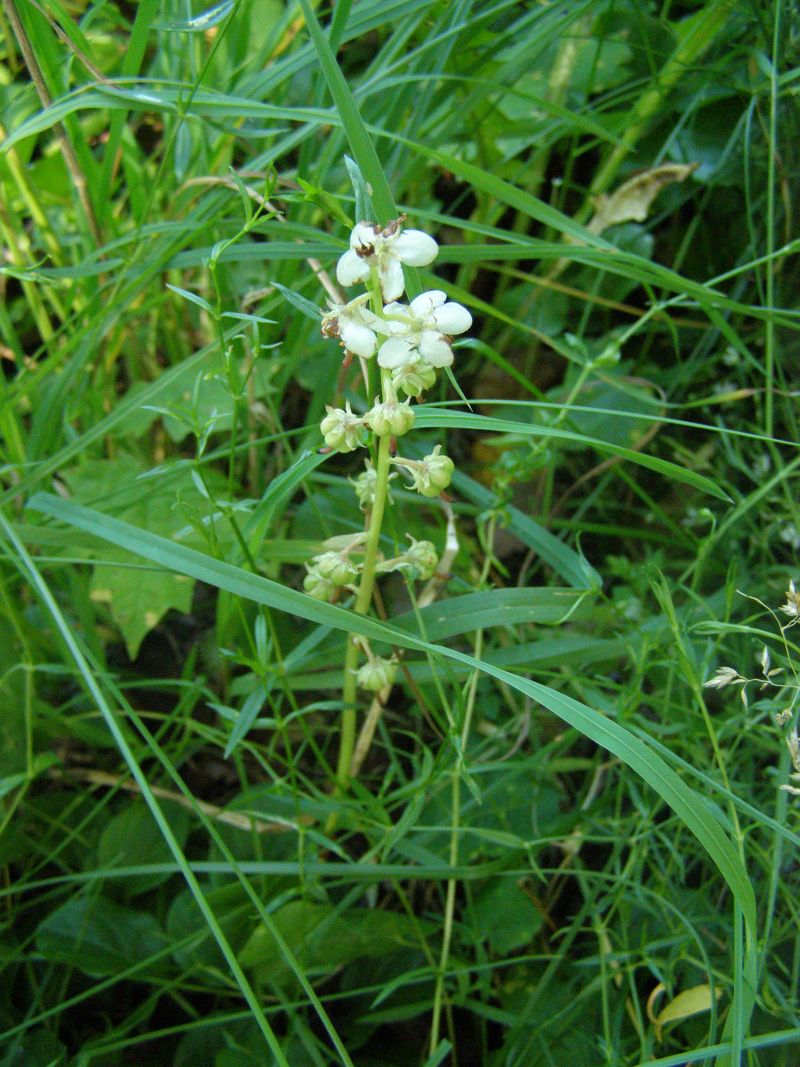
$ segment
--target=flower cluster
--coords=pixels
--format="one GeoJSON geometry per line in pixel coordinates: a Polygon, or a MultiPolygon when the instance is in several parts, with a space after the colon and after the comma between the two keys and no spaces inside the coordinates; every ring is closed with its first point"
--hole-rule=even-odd
{"type": "Polygon", "coordinates": [[[364,281],[368,290],[345,304],[331,303],[322,318],[322,335],[338,339],[347,353],[368,360],[377,354],[378,367],[391,372],[389,379],[394,389],[402,391],[407,397],[417,397],[434,384],[437,370],[453,363],[452,338],[467,331],[473,322],[469,311],[460,304],[447,300],[445,292],[435,289],[422,293],[406,304],[399,302],[404,290],[403,264],[422,267],[431,264],[439,251],[436,242],[423,231],[402,229],[403,216],[381,228],[370,222],[359,223],[352,231],[349,250],[341,257],[337,266],[337,279],[344,287],[364,281]]]}
{"type": "MultiPolygon", "coordinates": [[[[435,240],[420,230],[404,229],[405,215],[380,226],[372,222],[359,222],[350,233],[349,248],[337,263],[336,278],[343,288],[362,282],[367,290],[345,303],[332,302],[322,316],[322,335],[339,341],[347,360],[360,358],[365,381],[379,379],[380,391],[364,414],[354,414],[348,401],[343,408],[328,406],[320,427],[327,448],[343,453],[369,447],[373,454],[353,483],[360,505],[371,524],[373,509],[380,515],[384,500],[390,502],[389,479],[405,475],[407,488],[429,498],[439,497],[449,486],[455,466],[438,445],[420,460],[397,456],[396,441],[411,430],[416,419],[411,399],[418,400],[435,384],[438,372],[454,363],[453,338],[468,331],[472,323],[470,312],[439,289],[428,290],[403,303],[405,283],[403,267],[429,267],[439,251],[435,240]]],[[[361,585],[376,575],[397,571],[412,579],[428,581],[438,569],[438,557],[432,542],[411,540],[410,548],[392,559],[383,559],[375,547],[365,550],[365,534],[351,539],[333,539],[306,566],[305,589],[311,596],[328,601],[336,600],[344,589],[363,593],[361,585]],[[354,563],[352,555],[365,558],[354,563]]],[[[364,643],[368,662],[357,671],[357,684],[376,693],[391,685],[396,662],[375,657],[364,643]]]]}

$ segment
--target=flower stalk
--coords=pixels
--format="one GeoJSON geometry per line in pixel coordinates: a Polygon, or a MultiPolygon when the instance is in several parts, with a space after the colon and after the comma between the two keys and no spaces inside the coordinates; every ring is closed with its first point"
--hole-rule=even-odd
{"type": "MultiPolygon", "coordinates": [[[[412,399],[417,399],[435,383],[438,371],[453,364],[452,336],[466,332],[473,322],[467,309],[448,299],[440,289],[421,293],[407,305],[401,302],[405,287],[403,266],[429,266],[439,250],[435,240],[421,231],[404,228],[405,215],[381,227],[371,222],[359,222],[350,234],[350,246],[337,265],[337,279],[343,287],[363,282],[366,290],[346,303],[332,302],[322,314],[322,336],[337,340],[344,351],[345,366],[356,356],[361,362],[369,410],[358,416],[347,401],[344,409],[328,406],[320,427],[327,448],[344,453],[370,448],[364,471],[353,482],[359,502],[366,515],[366,530],[343,547],[328,541],[328,550],[306,564],[305,590],[317,599],[334,601],[347,589],[356,594],[352,609],[359,616],[370,612],[378,575],[399,570],[408,578],[426,580],[435,573],[438,559],[434,545],[411,538],[411,548],[387,560],[381,556],[381,535],[391,478],[411,479],[407,487],[425,498],[440,497],[450,482],[454,466],[438,445],[420,461],[396,455],[396,442],[412,429],[414,422],[412,399]],[[374,358],[380,380],[379,396],[374,396],[370,363],[374,358]]],[[[387,658],[376,656],[358,633],[350,633],[346,640],[339,747],[335,777],[335,794],[340,797],[350,786],[356,737],[358,690],[388,694],[396,671],[397,653],[387,658]],[[367,663],[359,665],[363,653],[367,663]]]]}

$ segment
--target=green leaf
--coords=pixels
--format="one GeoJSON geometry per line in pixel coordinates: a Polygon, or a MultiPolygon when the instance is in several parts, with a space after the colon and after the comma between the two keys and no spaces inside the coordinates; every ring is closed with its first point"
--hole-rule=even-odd
{"type": "MultiPolygon", "coordinates": [[[[136,659],[143,638],[157,625],[169,609],[187,613],[191,606],[193,582],[185,576],[144,568],[131,568],[127,552],[103,546],[98,549],[90,587],[92,601],[108,604],[113,618],[122,633],[130,660],[136,659]]],[[[142,468],[130,458],[120,454],[114,461],[89,461],[80,468],[67,472],[64,476],[78,500],[106,499],[112,501],[128,487],[132,489],[142,468]]],[[[174,507],[177,492],[175,484],[157,480],[137,485],[135,497],[119,513],[128,521],[150,526],[169,532],[176,532],[184,522],[183,516],[174,507]]]]}
{"type": "MultiPolygon", "coordinates": [[[[341,913],[334,905],[312,903],[307,901],[295,901],[284,906],[272,915],[275,927],[306,971],[328,972],[362,957],[379,956],[418,943],[414,933],[416,927],[407,916],[396,913],[353,908],[341,913]]],[[[265,979],[284,985],[291,975],[274,935],[265,925],[259,924],[240,952],[240,960],[244,966],[252,968],[265,979]]]]}
{"type": "Polygon", "coordinates": [[[418,628],[417,617],[420,621],[428,640],[440,640],[477,629],[526,623],[556,625],[570,615],[586,594],[586,591],[555,587],[498,589],[460,596],[435,602],[418,612],[411,612],[393,619],[394,625],[414,633],[418,628]]]}
{"type": "MultiPolygon", "coordinates": [[[[40,924],[36,933],[36,949],[45,959],[68,964],[91,976],[116,974],[161,953],[167,945],[167,941],[156,919],[150,914],[117,904],[103,897],[81,896],[70,900],[47,916],[40,924]]],[[[164,971],[163,965],[152,964],[148,969],[152,973],[154,968],[164,971]]]]}
{"type": "Polygon", "coordinates": [[[591,448],[601,453],[615,455],[657,472],[672,481],[690,486],[726,502],[731,502],[730,497],[711,480],[674,463],[608,442],[571,431],[544,425],[536,425],[475,414],[436,409],[426,409],[417,415],[415,425],[419,428],[459,428],[478,432],[512,434],[527,437],[548,437],[591,448]]]}
{"type": "Polygon", "coordinates": [[[358,109],[347,81],[341,71],[327,39],[321,29],[309,0],[298,0],[325,79],[338,111],[356,163],[367,185],[377,218],[382,224],[397,216],[397,208],[374,146],[358,109]]]}
{"type": "Polygon", "coordinates": [[[215,313],[212,307],[206,300],[197,294],[167,283],[167,288],[174,292],[186,300],[200,307],[208,313],[213,318],[215,313]]]}
{"type": "MultiPolygon", "coordinates": [[[[113,817],[106,826],[100,839],[97,859],[100,865],[107,868],[135,866],[144,855],[153,863],[167,863],[171,856],[170,850],[146,806],[140,801],[133,801],[123,811],[113,817]]],[[[166,801],[162,805],[162,810],[178,843],[184,847],[189,831],[189,814],[185,807],[166,801]]],[[[126,879],[124,885],[127,895],[132,897],[148,891],[166,881],[169,875],[163,871],[147,875],[132,876],[126,879]]]]}
{"type": "Polygon", "coordinates": [[[221,0],[223,1],[209,8],[190,19],[160,22],[156,24],[156,28],[173,32],[180,32],[203,33],[223,22],[236,8],[237,0],[221,0]]]}

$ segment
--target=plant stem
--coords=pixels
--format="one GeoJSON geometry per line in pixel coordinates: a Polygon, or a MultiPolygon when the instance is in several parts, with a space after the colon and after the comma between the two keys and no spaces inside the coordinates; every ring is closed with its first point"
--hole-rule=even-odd
{"type": "MultiPolygon", "coordinates": [[[[379,443],[376,471],[375,497],[370,514],[365,554],[354,610],[358,614],[364,615],[368,612],[372,599],[375,580],[380,536],[387,494],[390,462],[390,437],[382,437],[379,443]]],[[[347,790],[350,780],[350,766],[355,745],[356,727],[356,670],[359,652],[358,635],[350,633],[347,638],[342,696],[343,706],[336,776],[336,794],[340,795],[347,790]]]]}

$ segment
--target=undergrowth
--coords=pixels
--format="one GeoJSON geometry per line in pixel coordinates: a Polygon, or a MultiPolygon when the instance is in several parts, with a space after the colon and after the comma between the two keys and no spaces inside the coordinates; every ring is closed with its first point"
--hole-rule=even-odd
{"type": "Polygon", "coordinates": [[[0,432],[3,444],[0,526],[0,1063],[5,1067],[156,1065],[557,1065],[625,1067],[698,1063],[788,1067],[798,1064],[797,715],[797,243],[799,20],[787,3],[367,0],[324,6],[268,0],[201,4],[26,0],[2,5],[0,432]],[[436,239],[436,263],[418,252],[404,258],[405,309],[371,240],[392,242],[401,228],[436,239]]]}

